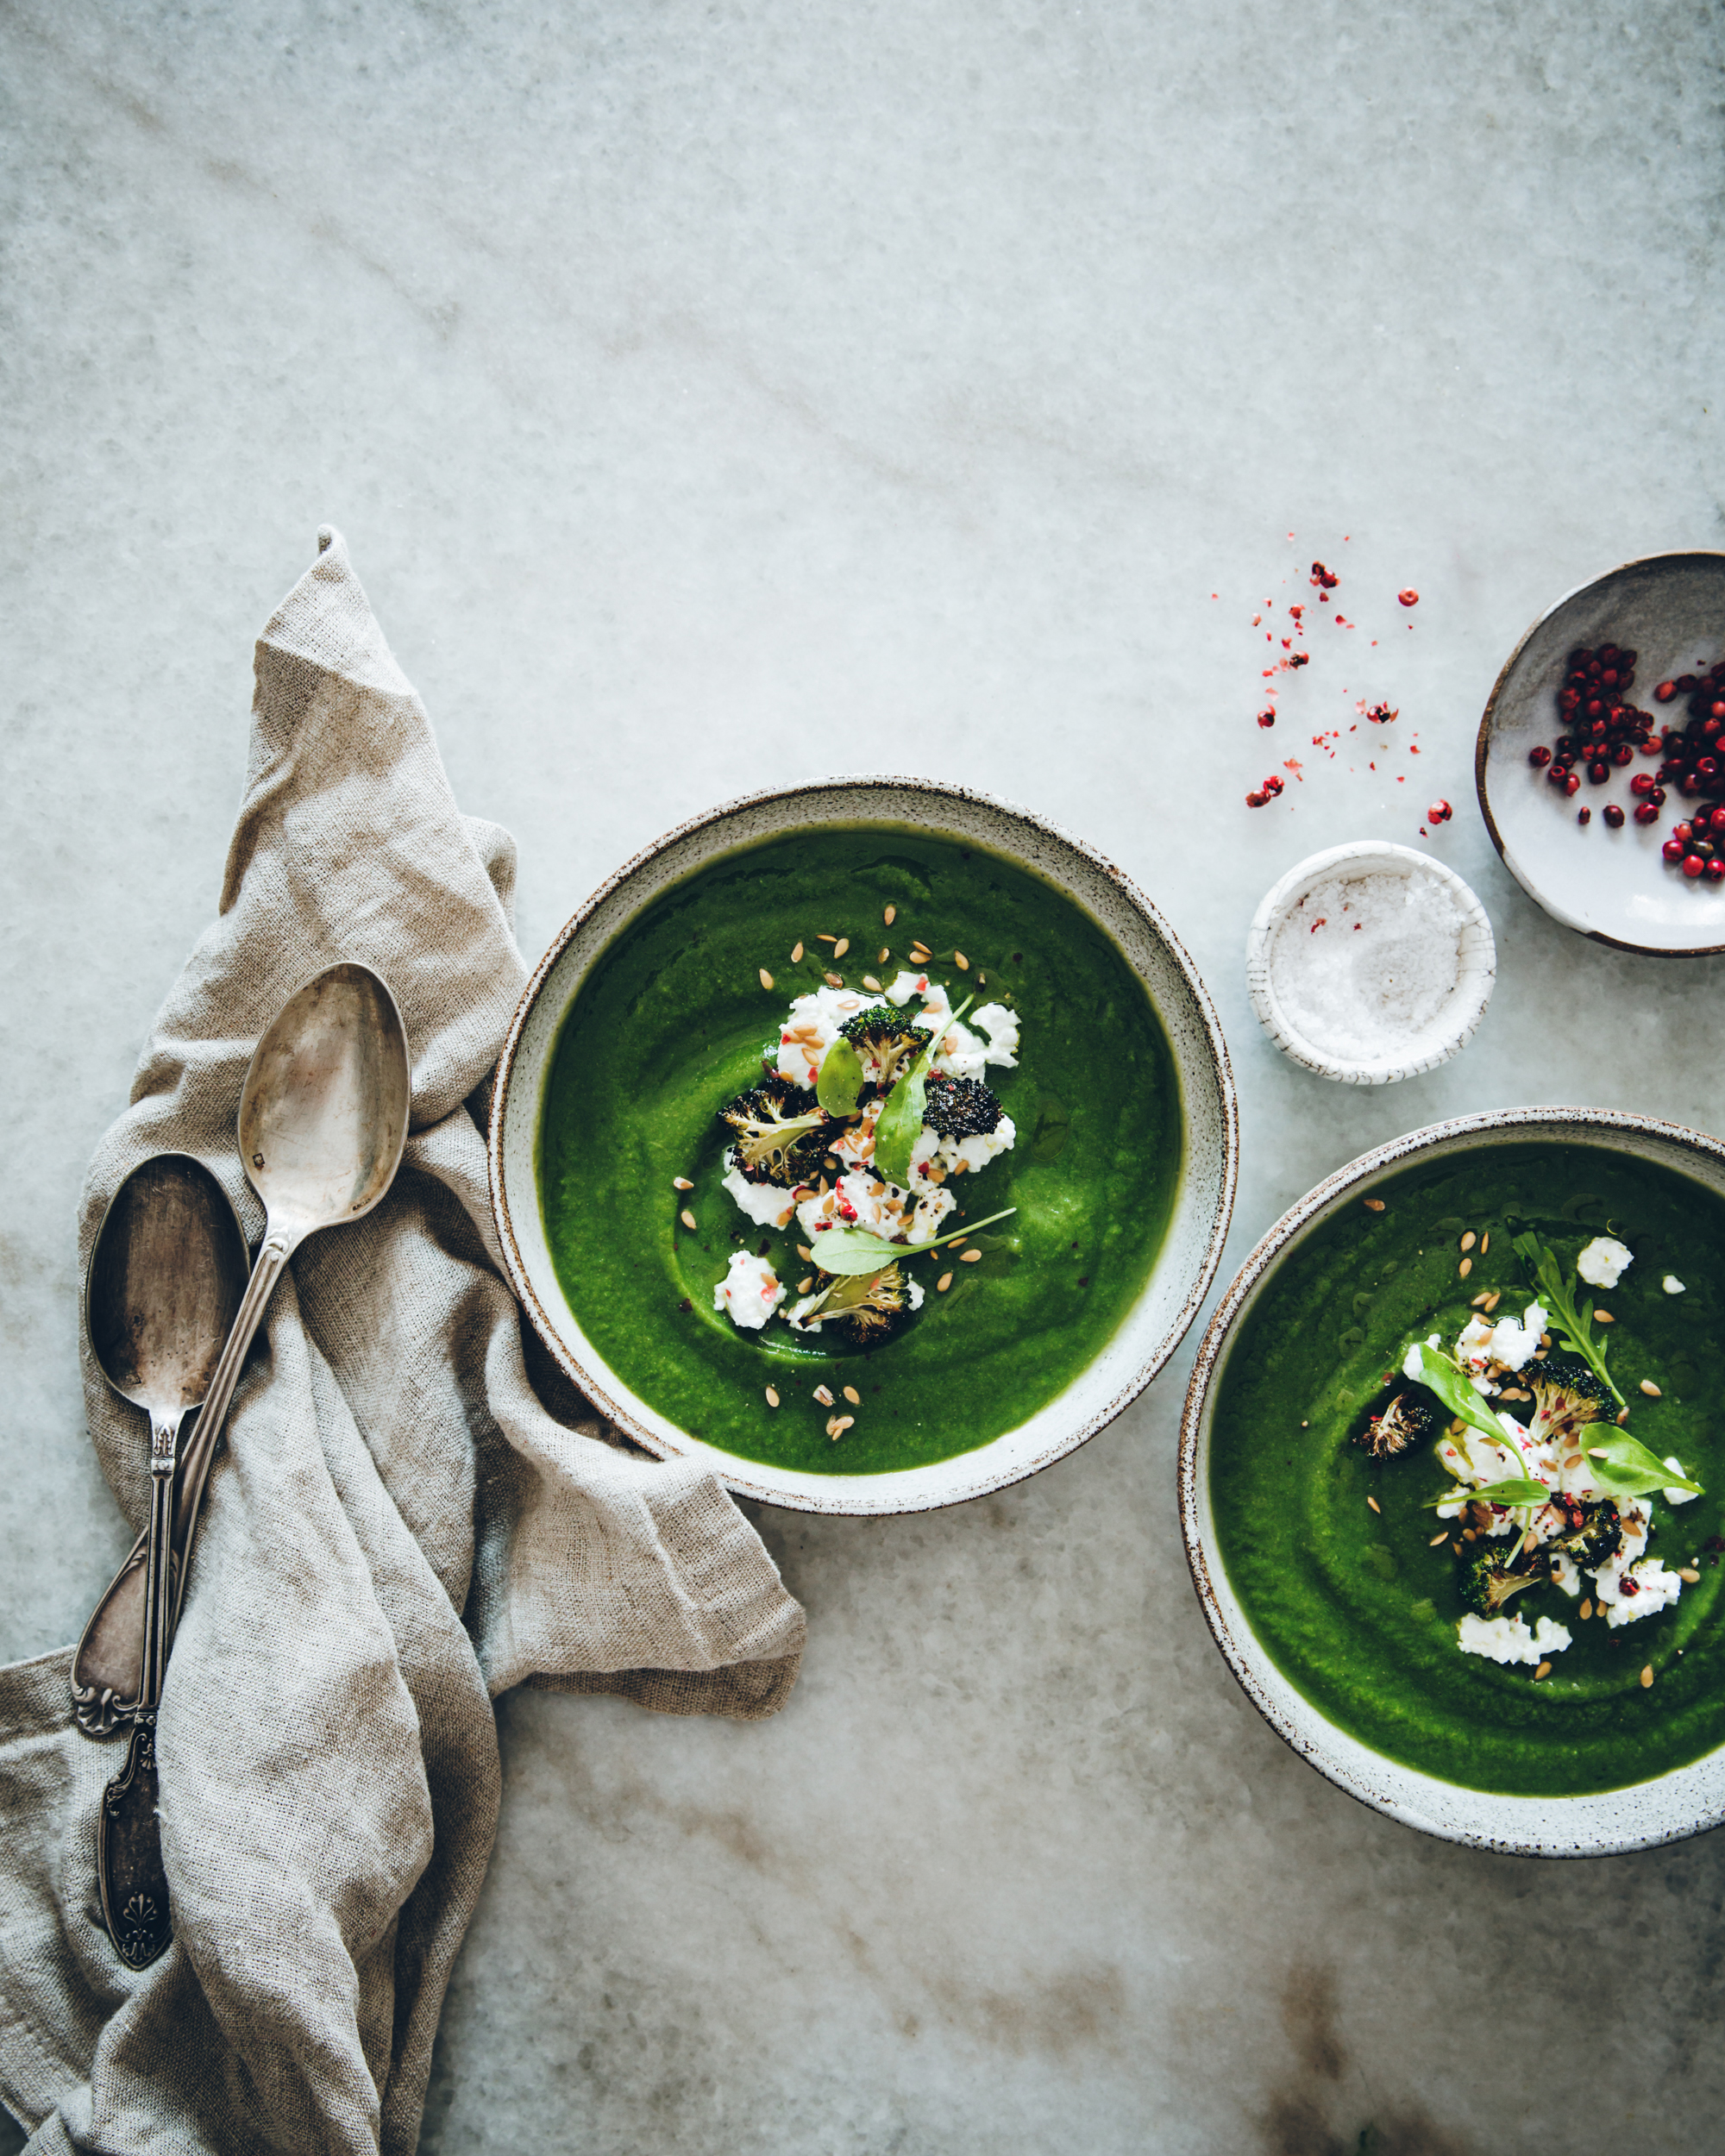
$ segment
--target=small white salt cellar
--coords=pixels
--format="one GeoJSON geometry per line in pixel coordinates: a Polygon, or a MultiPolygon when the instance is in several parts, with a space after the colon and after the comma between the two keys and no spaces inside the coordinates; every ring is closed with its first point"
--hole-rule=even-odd
{"type": "Polygon", "coordinates": [[[1329,849],[1302,862],[1272,887],[1256,912],[1247,938],[1247,983],[1253,1006],[1267,1033],[1293,1060],[1325,1078],[1356,1084],[1384,1084],[1433,1069],[1458,1051],[1478,1026],[1496,980],[1495,943],[1488,918],[1470,887],[1443,863],[1411,848],[1376,841],[1329,849]]]}

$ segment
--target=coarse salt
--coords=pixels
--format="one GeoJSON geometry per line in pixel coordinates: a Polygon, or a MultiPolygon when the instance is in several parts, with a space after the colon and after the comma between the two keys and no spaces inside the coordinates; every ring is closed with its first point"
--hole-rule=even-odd
{"type": "Polygon", "coordinates": [[[1371,1062],[1396,1054],[1436,1018],[1458,987],[1464,918],[1446,887],[1427,874],[1335,874],[1320,878],[1295,905],[1270,942],[1268,963],[1275,995],[1287,1018],[1313,1047],[1338,1058],[1371,1062]]]}

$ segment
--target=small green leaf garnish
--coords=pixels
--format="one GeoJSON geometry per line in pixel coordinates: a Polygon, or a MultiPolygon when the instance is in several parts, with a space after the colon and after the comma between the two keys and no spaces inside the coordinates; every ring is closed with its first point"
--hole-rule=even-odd
{"type": "Polygon", "coordinates": [[[820,1065],[815,1095],[821,1108],[834,1117],[847,1118],[855,1112],[863,1081],[862,1060],[853,1043],[841,1036],[831,1043],[820,1065]]]}
{"type": "Polygon", "coordinates": [[[1609,1424],[1584,1426],[1579,1435],[1584,1444],[1596,1434],[1603,1439],[1599,1445],[1587,1445],[1588,1458],[1587,1472],[1593,1482],[1612,1495],[1638,1495],[1668,1488],[1678,1488],[1698,1495],[1704,1494],[1701,1486],[1677,1474],[1627,1432],[1609,1424]],[[1603,1451],[1604,1458],[1593,1457],[1595,1451],[1603,1451]]]}
{"type": "Polygon", "coordinates": [[[816,1235],[812,1241],[813,1262],[819,1270],[836,1275],[855,1275],[881,1271],[887,1264],[912,1257],[972,1234],[1018,1210],[1013,1207],[928,1241],[912,1244],[891,1243],[865,1230],[852,1228],[834,1229],[816,1235]]]}
{"type": "Polygon", "coordinates": [[[1509,1510],[1547,1501],[1553,1494],[1548,1487],[1530,1477],[1510,1477],[1477,1488],[1458,1485],[1432,1500],[1425,1501],[1424,1508],[1433,1509],[1450,1503],[1477,1501],[1503,1506],[1509,1510]]]}
{"type": "Polygon", "coordinates": [[[974,993],[949,1015],[888,1096],[875,1126],[874,1163],[877,1173],[888,1181],[903,1188],[910,1185],[912,1153],[923,1126],[925,1102],[925,1081],[933,1057],[946,1031],[962,1016],[974,1000],[974,993]]]}
{"type": "Polygon", "coordinates": [[[1435,1393],[1451,1412],[1490,1438],[1494,1444],[1513,1450],[1512,1441],[1495,1415],[1485,1406],[1469,1377],[1453,1360],[1422,1343],[1419,1350],[1422,1372],[1421,1382],[1435,1393]]]}
{"type": "Polygon", "coordinates": [[[1592,1323],[1593,1303],[1590,1297],[1583,1310],[1577,1311],[1572,1285],[1566,1287],[1554,1253],[1533,1230],[1514,1237],[1512,1247],[1527,1269],[1547,1313],[1550,1328],[1562,1335],[1575,1352],[1583,1357],[1594,1374],[1610,1391],[1621,1407],[1628,1403],[1606,1368],[1606,1341],[1594,1336],[1592,1323]]]}

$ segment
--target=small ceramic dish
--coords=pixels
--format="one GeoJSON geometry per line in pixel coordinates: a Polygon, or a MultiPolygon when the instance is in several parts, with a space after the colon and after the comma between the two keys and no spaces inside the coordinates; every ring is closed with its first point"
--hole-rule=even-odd
{"type": "MultiPolygon", "coordinates": [[[[1271,1727],[1302,1758],[1350,1796],[1400,1821],[1440,1838],[1517,1854],[1574,1857],[1603,1855],[1678,1839],[1725,1822],[1725,1747],[1641,1782],[1583,1794],[1528,1796],[1463,1786],[1395,1759],[1339,1726],[1285,1676],[1252,1628],[1224,1563],[1211,1470],[1218,1404],[1231,1349],[1308,1240],[1343,1213],[1358,1213],[1377,1191],[1415,1169],[1511,1143],[1581,1146],[1675,1172],[1725,1197],[1725,1143],[1700,1132],[1639,1116],[1590,1108],[1531,1108],[1492,1112],[1444,1122],[1400,1138],[1354,1160],[1313,1189],[1270,1228],[1230,1283],[1200,1345],[1182,1418],[1178,1472],[1182,1531],[1195,1585],[1209,1628],[1242,1689],[1271,1727]]],[[[1393,1647],[1380,1640],[1374,1650],[1380,1662],[1395,1658],[1393,1647]]]]}
{"type": "Polygon", "coordinates": [[[1598,812],[1608,799],[1631,809],[1627,770],[1598,788],[1584,784],[1575,799],[1563,796],[1527,759],[1530,749],[1551,745],[1561,730],[1556,701],[1569,651],[1611,641],[1637,653],[1634,701],[1682,724],[1683,705],[1653,705],[1653,685],[1684,672],[1704,670],[1725,651],[1725,553],[1697,551],[1654,555],[1630,561],[1563,597],[1531,627],[1506,661],[1485,707],[1476,749],[1476,786],[1482,814],[1501,858],[1528,894],[1559,922],[1606,944],[1653,955],[1681,956],[1725,951],[1725,884],[1690,882],[1664,864],[1659,848],[1684,812],[1674,795],[1656,823],[1609,829],[1598,812]],[[1577,810],[1585,805],[1595,812],[1586,829],[1578,828],[1577,810]]]}
{"type": "Polygon", "coordinates": [[[1254,1011],[1269,1036],[1292,1060],[1322,1077],[1358,1086],[1386,1084],[1433,1069],[1458,1053],[1476,1031],[1490,999],[1496,975],[1495,943],[1488,917],[1470,887],[1447,866],[1416,849],[1387,842],[1357,842],[1320,851],[1291,868],[1264,895],[1250,924],[1246,949],[1247,987],[1254,1011]],[[1423,874],[1446,892],[1459,918],[1455,984],[1440,1007],[1377,1056],[1367,1059],[1340,1052],[1295,1023],[1284,993],[1278,993],[1277,937],[1283,925],[1314,888],[1327,879],[1358,880],[1367,885],[1384,878],[1402,881],[1423,874]]]}
{"type": "Polygon", "coordinates": [[[498,1067],[489,1137],[492,1205],[510,1280],[536,1330],[566,1373],[616,1426],[656,1455],[699,1459],[738,1493],[779,1506],[830,1514],[886,1514],[944,1506],[999,1489],[1062,1457],[1114,1419],[1167,1362],[1197,1313],[1216,1271],[1228,1225],[1237,1173],[1238,1121],[1226,1049],[1210,999],[1191,962],[1156,909],[1111,862],[1029,813],[960,788],[914,779],[841,777],[730,802],[673,830],[619,870],[567,924],[538,965],[519,1005],[498,1067]],[[824,828],[915,831],[981,849],[1059,893],[1108,938],[1143,986],[1165,1035],[1179,1095],[1184,1149],[1166,1228],[1146,1279],[1114,1331],[1081,1373],[1015,1429],[948,1458],[877,1473],[822,1473],[747,1458],[695,1436],[646,1401],[587,1338],[561,1284],[545,1223],[539,1181],[541,1125],[561,1029],[584,982],[620,937],[687,880],[756,845],[806,836],[816,857],[824,828]]]}

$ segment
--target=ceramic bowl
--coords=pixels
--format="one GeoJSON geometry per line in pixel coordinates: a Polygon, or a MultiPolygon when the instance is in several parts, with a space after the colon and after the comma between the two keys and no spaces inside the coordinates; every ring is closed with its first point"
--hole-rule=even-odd
{"type": "Polygon", "coordinates": [[[574,1382],[619,1428],[656,1454],[699,1458],[738,1493],[787,1507],[835,1514],[887,1514],[932,1508],[983,1495],[1026,1476],[1073,1450],[1119,1414],[1164,1364],[1196,1315],[1219,1263],[1235,1188],[1238,1138],[1234,1091],[1224,1040],[1208,995],[1190,962],[1157,910],[1111,862],[1029,813],[966,790],[919,780],[847,776],[727,803],[669,833],[618,871],[568,924],[539,963],[520,1002],[499,1062],[490,1128],[491,1186],[495,1216],[511,1281],[543,1340],[574,1382]],[[618,934],[669,887],[737,849],[825,825],[918,827],[994,853],[1060,890],[1105,930],[1141,979],[1166,1031],[1181,1088],[1186,1156],[1167,1236],[1146,1284],[1111,1340],[1076,1381],[1019,1427],[974,1451],[932,1464],[877,1476],[814,1475],[743,1459],[692,1437],[641,1399],[587,1341],[559,1285],[545,1235],[536,1173],[536,1143],[545,1086],[560,1025],[591,966],[618,934]]]}
{"type": "Polygon", "coordinates": [[[1339,1787],[1367,1805],[1423,1832],[1451,1840],[1525,1855],[1579,1857],[1622,1852],[1679,1839],[1725,1822],[1725,1749],[1647,1782],[1593,1795],[1547,1797],[1509,1796],[1465,1788],[1389,1759],[1333,1724],[1287,1681],[1256,1639],[1231,1586],[1219,1551],[1208,1480],[1215,1388],[1232,1342],[1251,1308],[1310,1231],[1421,1159],[1463,1152],[1512,1138],[1604,1147],[1670,1167],[1725,1195],[1725,1143],[1684,1127],[1625,1113],[1584,1108],[1521,1108],[1454,1119],[1402,1137],[1354,1160],[1309,1192],[1268,1232],[1227,1288],[1201,1344],[1182,1418],[1179,1474],[1182,1528],[1194,1581],[1211,1632],[1250,1701],[1293,1749],[1339,1787]]]}
{"type": "Polygon", "coordinates": [[[1484,910],[1469,886],[1444,863],[1414,849],[1385,841],[1345,843],[1309,856],[1284,874],[1264,895],[1249,927],[1246,947],[1248,993],[1254,1010],[1269,1037],[1295,1062],[1327,1079],[1359,1085],[1386,1084],[1432,1069],[1458,1053],[1477,1030],[1490,999],[1496,976],[1495,940],[1484,910]],[[1423,871],[1448,891],[1462,918],[1457,982],[1446,1004],[1427,1023],[1376,1060],[1356,1060],[1336,1055],[1301,1031],[1281,1002],[1270,955],[1276,934],[1285,919],[1316,883],[1339,870],[1352,874],[1392,875],[1405,878],[1423,871]]]}
{"type": "MultiPolygon", "coordinates": [[[[1476,749],[1476,788],[1487,829],[1505,864],[1531,897],[1557,920],[1606,944],[1660,956],[1693,956],[1725,951],[1725,884],[1690,883],[1665,866],[1659,849],[1684,810],[1673,791],[1656,823],[1637,826],[1627,812],[1634,805],[1627,768],[1597,788],[1584,782],[1574,799],[1561,795],[1527,759],[1535,744],[1551,745],[1560,730],[1555,699],[1570,649],[1612,641],[1638,654],[1632,700],[1659,716],[1688,718],[1684,703],[1657,706],[1651,693],[1659,681],[1711,666],[1725,649],[1725,553],[1697,551],[1651,556],[1628,562],[1562,598],[1529,629],[1504,666],[1484,710],[1476,749]],[[1598,812],[1613,799],[1627,810],[1622,829],[1610,830],[1598,812]],[[1587,830],[1578,829],[1576,811],[1584,804],[1595,812],[1587,830]]],[[[1638,757],[1634,769],[1658,768],[1638,757]]]]}

